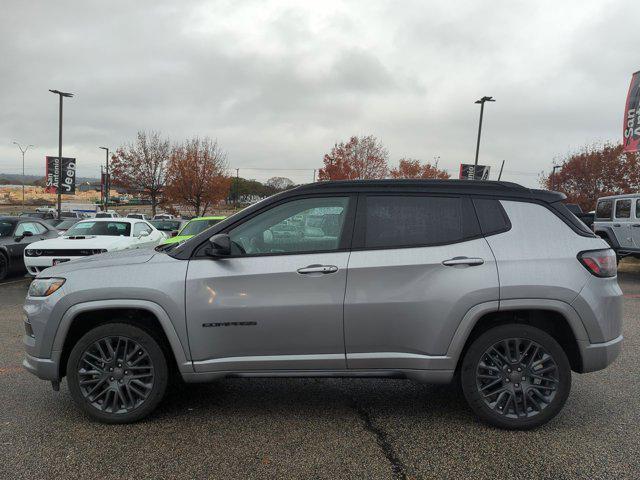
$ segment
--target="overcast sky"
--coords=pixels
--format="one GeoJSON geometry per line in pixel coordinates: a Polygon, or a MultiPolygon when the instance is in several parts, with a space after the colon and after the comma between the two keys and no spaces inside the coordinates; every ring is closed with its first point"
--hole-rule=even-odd
{"type": "Polygon", "coordinates": [[[309,181],[332,145],[353,135],[375,134],[390,151],[390,165],[394,167],[402,156],[428,160],[439,157],[439,164],[456,176],[460,162],[473,162],[479,110],[473,101],[487,94],[498,100],[486,106],[479,163],[492,165],[496,174],[501,161],[506,159],[504,179],[537,187],[539,173],[568,152],[590,143],[620,139],[624,103],[631,74],[640,68],[640,1],[408,1],[148,1],[48,1],[3,0],[0,24],[0,172],[18,173],[22,166],[14,140],[37,145],[27,153],[26,173],[44,175],[44,156],[57,154],[57,99],[48,89],[60,89],[75,93],[76,97],[65,102],[64,155],[78,158],[78,176],[97,176],[105,154],[98,146],[116,147],[133,139],[138,129],[155,129],[176,140],[195,135],[215,137],[228,153],[230,168],[239,168],[242,177],[262,179],[281,174],[298,182],[309,181]],[[247,167],[290,170],[251,170],[247,167]]]}

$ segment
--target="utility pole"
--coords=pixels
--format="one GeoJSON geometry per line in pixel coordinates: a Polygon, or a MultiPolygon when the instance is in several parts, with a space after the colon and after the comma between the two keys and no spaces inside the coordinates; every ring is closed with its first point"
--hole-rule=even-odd
{"type": "Polygon", "coordinates": [[[495,102],[492,96],[483,96],[482,98],[474,102],[474,103],[482,105],[481,106],[480,116],[478,130],[476,151],[475,155],[474,168],[474,180],[477,179],[478,158],[479,154],[479,148],[480,144],[483,115],[484,106],[485,102],[495,102]]]}
{"type": "Polygon", "coordinates": [[[62,128],[63,114],[63,98],[68,97],[70,98],[74,96],[72,93],[64,92],[56,90],[49,89],[49,91],[55,94],[59,95],[59,127],[58,150],[58,170],[57,193],[57,215],[59,220],[61,217],[61,197],[62,191],[61,187],[62,167],[62,128]]]}
{"type": "Polygon", "coordinates": [[[101,149],[105,150],[106,154],[106,164],[105,183],[106,187],[105,188],[105,202],[104,209],[106,212],[108,208],[109,194],[110,183],[109,170],[109,148],[107,147],[98,147],[101,149]]]}
{"type": "Polygon", "coordinates": [[[237,210],[238,206],[239,188],[239,168],[236,168],[236,179],[234,204],[234,210],[237,210]]]}
{"type": "Polygon", "coordinates": [[[30,147],[34,147],[34,145],[30,144],[23,148],[19,142],[13,141],[13,144],[17,145],[22,154],[22,209],[24,212],[25,204],[25,153],[30,147]]]}
{"type": "Polygon", "coordinates": [[[316,170],[318,169],[314,169],[313,172],[313,181],[315,184],[316,178],[316,170]]]}

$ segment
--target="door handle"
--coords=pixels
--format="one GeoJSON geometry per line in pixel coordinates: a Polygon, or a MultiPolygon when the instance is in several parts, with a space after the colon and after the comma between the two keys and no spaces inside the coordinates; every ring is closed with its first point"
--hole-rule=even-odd
{"type": "Polygon", "coordinates": [[[313,274],[311,273],[329,274],[334,273],[338,271],[338,267],[331,265],[311,265],[299,269],[296,271],[300,274],[313,274]]]}
{"type": "Polygon", "coordinates": [[[481,258],[457,257],[456,257],[443,261],[442,264],[446,266],[459,266],[463,265],[470,266],[478,266],[484,264],[484,260],[481,258]]]}
{"type": "Polygon", "coordinates": [[[640,224],[633,224],[632,227],[639,228],[640,228],[640,224]]]}
{"type": "Polygon", "coordinates": [[[613,224],[614,227],[621,227],[621,224],[613,224]]]}

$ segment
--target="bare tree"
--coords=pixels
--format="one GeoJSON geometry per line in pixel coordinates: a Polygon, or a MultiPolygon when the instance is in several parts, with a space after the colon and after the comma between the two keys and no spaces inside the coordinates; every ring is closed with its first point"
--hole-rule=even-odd
{"type": "Polygon", "coordinates": [[[148,133],[144,131],[139,131],[135,142],[118,148],[116,152],[111,159],[111,174],[113,178],[113,184],[121,185],[140,192],[151,199],[152,214],[155,215],[165,183],[165,169],[170,153],[170,144],[168,140],[161,137],[160,133],[153,131],[148,133]]]}
{"type": "Polygon", "coordinates": [[[225,153],[220,147],[217,142],[206,137],[202,139],[196,137],[174,147],[167,168],[167,182],[164,194],[165,201],[186,207],[196,216],[202,215],[219,202],[227,197],[232,179],[228,175],[228,166],[225,153]]]}

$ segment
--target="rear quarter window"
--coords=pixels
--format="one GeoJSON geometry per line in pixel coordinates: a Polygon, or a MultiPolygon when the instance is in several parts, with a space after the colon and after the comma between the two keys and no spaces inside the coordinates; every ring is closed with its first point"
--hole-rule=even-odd
{"type": "Polygon", "coordinates": [[[500,202],[496,199],[474,199],[473,202],[479,222],[482,234],[486,236],[504,232],[509,230],[511,226],[509,219],[500,202]]]}

